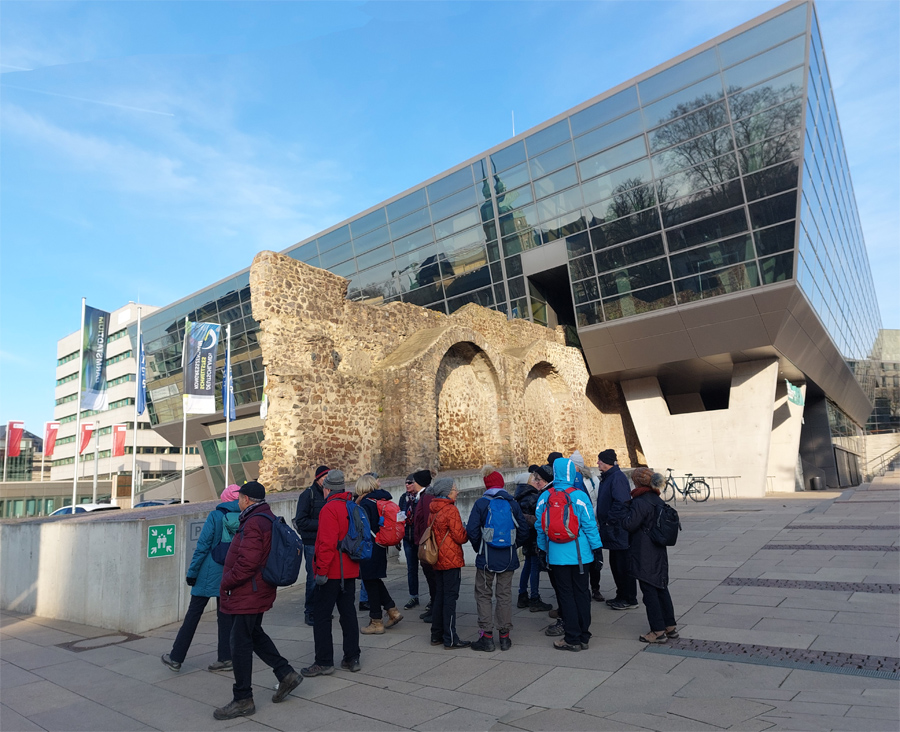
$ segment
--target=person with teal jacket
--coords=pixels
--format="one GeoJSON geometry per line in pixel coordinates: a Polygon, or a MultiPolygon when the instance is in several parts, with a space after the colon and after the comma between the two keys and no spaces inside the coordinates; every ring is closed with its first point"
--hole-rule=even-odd
{"type": "Polygon", "coordinates": [[[233,616],[221,613],[219,606],[219,594],[224,566],[224,547],[215,548],[226,537],[231,538],[238,529],[240,511],[237,498],[239,486],[230,484],[221,495],[221,502],[207,517],[197,543],[186,577],[186,582],[191,588],[191,600],[182,625],[177,635],[170,653],[162,655],[161,661],[173,671],[180,671],[200,620],[210,598],[216,598],[218,631],[217,660],[207,668],[211,671],[232,671],[230,636],[233,616]],[[222,552],[220,564],[213,555],[222,552]]]}
{"type": "MultiPolygon", "coordinates": [[[[555,649],[573,651],[587,650],[591,634],[589,630],[591,619],[591,597],[589,587],[590,566],[602,545],[591,501],[586,491],[575,489],[576,468],[569,458],[557,458],[553,464],[553,484],[539,496],[536,508],[537,549],[544,554],[552,572],[561,615],[565,626],[565,636],[554,642],[555,649]],[[563,542],[551,540],[547,532],[556,529],[553,520],[561,521],[562,511],[555,515],[549,508],[555,502],[568,508],[577,519],[578,533],[574,539],[563,542]],[[558,493],[564,491],[568,497],[568,503],[558,493]]],[[[573,532],[575,523],[571,518],[566,527],[573,532]]]]}

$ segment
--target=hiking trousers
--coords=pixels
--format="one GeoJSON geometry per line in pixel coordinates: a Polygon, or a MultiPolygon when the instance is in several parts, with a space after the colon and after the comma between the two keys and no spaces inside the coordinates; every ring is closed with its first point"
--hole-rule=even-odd
{"type": "Polygon", "coordinates": [[[315,653],[315,663],[324,667],[334,666],[334,650],[332,632],[332,613],[336,605],[338,611],[343,643],[342,647],[343,653],[342,660],[358,659],[360,654],[358,621],[355,607],[356,579],[330,579],[323,585],[317,586],[314,596],[314,625],[313,629],[315,653]]]}
{"type": "Polygon", "coordinates": [[[279,683],[294,670],[289,662],[280,654],[272,641],[262,628],[263,613],[233,615],[230,641],[234,675],[233,698],[237,701],[253,698],[252,689],[252,670],[254,653],[265,663],[272,668],[279,683]]]}
{"type": "Polygon", "coordinates": [[[553,565],[552,570],[555,580],[560,613],[564,620],[565,628],[565,639],[567,643],[572,644],[588,643],[591,636],[590,630],[591,618],[591,598],[589,588],[589,570],[585,567],[580,573],[578,565],[553,565]]]}
{"type": "Polygon", "coordinates": [[[639,581],[645,607],[651,631],[658,632],[664,631],[667,627],[671,627],[676,625],[672,600],[668,589],[655,587],[644,581],[639,581]]]}
{"type": "MultiPolygon", "coordinates": [[[[205,608],[210,598],[208,597],[192,595],[183,623],[177,634],[170,656],[172,660],[180,663],[184,661],[205,608]]],[[[217,661],[231,661],[230,639],[233,616],[221,613],[219,597],[215,597],[217,614],[218,641],[217,646],[217,661]]]]}
{"type": "Polygon", "coordinates": [[[616,586],[616,599],[631,604],[637,604],[637,581],[630,573],[628,569],[628,550],[614,550],[610,549],[608,552],[609,564],[616,586]]]}
{"type": "Polygon", "coordinates": [[[450,647],[459,641],[456,626],[456,608],[461,582],[461,571],[458,567],[445,570],[432,570],[435,581],[435,592],[432,598],[432,614],[431,639],[436,642],[441,639],[445,647],[450,647]]]}
{"type": "Polygon", "coordinates": [[[484,632],[491,633],[494,627],[492,616],[496,617],[496,626],[502,634],[506,632],[512,627],[512,586],[514,570],[498,573],[491,572],[485,569],[476,569],[475,578],[475,595],[479,629],[484,632]],[[495,595],[496,601],[491,603],[495,595]]]}

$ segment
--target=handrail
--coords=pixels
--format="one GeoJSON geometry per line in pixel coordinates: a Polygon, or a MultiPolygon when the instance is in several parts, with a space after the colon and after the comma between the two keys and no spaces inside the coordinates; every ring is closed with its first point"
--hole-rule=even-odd
{"type": "Polygon", "coordinates": [[[866,461],[866,483],[877,477],[883,476],[894,461],[900,454],[900,445],[897,445],[875,458],[866,461]],[[877,462],[879,463],[878,467],[873,470],[871,466],[877,462]],[[889,458],[884,457],[890,454],[889,458]]]}

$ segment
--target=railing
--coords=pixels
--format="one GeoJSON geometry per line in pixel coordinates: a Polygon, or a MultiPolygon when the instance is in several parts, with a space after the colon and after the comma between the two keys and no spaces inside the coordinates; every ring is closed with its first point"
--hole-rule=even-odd
{"type": "Polygon", "coordinates": [[[884,453],[871,460],[867,461],[866,482],[869,482],[876,477],[883,476],[891,466],[894,461],[900,456],[900,444],[891,448],[884,453]]]}
{"type": "MultiPolygon", "coordinates": [[[[693,474],[691,477],[671,475],[680,488],[684,488],[687,483],[691,480],[696,479],[704,480],[710,487],[710,496],[712,500],[716,500],[718,491],[718,498],[723,500],[727,498],[737,497],[737,482],[743,476],[710,476],[693,474]]],[[[674,497],[674,502],[677,503],[680,495],[683,503],[689,500],[687,495],[676,491],[674,497]]]]}

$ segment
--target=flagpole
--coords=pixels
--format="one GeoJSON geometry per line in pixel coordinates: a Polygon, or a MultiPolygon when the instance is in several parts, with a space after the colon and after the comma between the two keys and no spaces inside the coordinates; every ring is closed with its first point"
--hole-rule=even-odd
{"type": "Polygon", "coordinates": [[[226,327],[226,370],[225,379],[229,381],[226,388],[227,392],[224,407],[226,418],[226,439],[225,462],[225,489],[229,484],[229,459],[230,437],[231,406],[232,388],[230,381],[230,368],[231,364],[230,357],[231,325],[229,322],[226,327]]]}
{"type": "Polygon", "coordinates": [[[185,486],[186,464],[186,426],[187,420],[186,416],[187,400],[187,395],[183,395],[183,422],[182,445],[182,459],[181,482],[181,503],[184,504],[185,486]]]}
{"type": "Polygon", "coordinates": [[[95,434],[96,436],[94,454],[94,471],[92,487],[92,503],[97,504],[98,475],[99,453],[100,431],[100,426],[99,413],[98,418],[95,422],[95,434]]]}
{"type": "Polygon", "coordinates": [[[80,454],[80,443],[81,437],[80,433],[81,393],[83,382],[83,368],[84,332],[86,299],[82,297],[81,320],[81,325],[79,333],[79,371],[78,390],[76,394],[76,415],[75,438],[75,454],[73,476],[73,492],[71,509],[74,515],[77,498],[77,482],[78,478],[77,473],[80,454]]]}
{"type": "Polygon", "coordinates": [[[41,477],[40,482],[43,482],[44,475],[45,461],[45,456],[47,436],[47,425],[50,423],[45,423],[44,438],[44,443],[42,447],[41,477]]]}
{"type": "Polygon", "coordinates": [[[140,366],[142,352],[141,331],[141,308],[138,304],[137,313],[137,332],[136,343],[137,347],[136,362],[136,388],[133,430],[133,452],[131,478],[131,508],[134,508],[136,483],[136,466],[137,446],[138,424],[138,402],[140,398],[140,394],[139,390],[143,388],[141,381],[140,366]]]}
{"type": "Polygon", "coordinates": [[[7,468],[9,448],[10,436],[10,422],[7,423],[4,451],[3,481],[5,484],[7,477],[7,468]]]}

